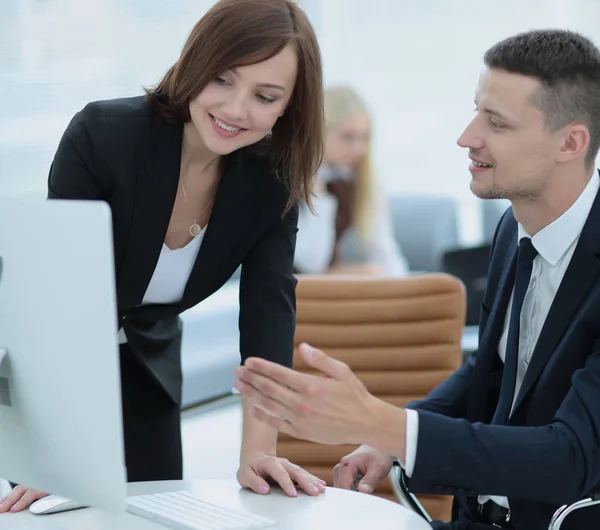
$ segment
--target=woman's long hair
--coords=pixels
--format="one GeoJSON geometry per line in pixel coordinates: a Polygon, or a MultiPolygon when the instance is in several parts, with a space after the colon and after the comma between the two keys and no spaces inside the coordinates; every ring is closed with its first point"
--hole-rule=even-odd
{"type": "MultiPolygon", "coordinates": [[[[370,140],[365,154],[354,170],[355,185],[352,217],[352,225],[360,244],[367,244],[371,237],[372,223],[374,206],[373,173],[371,157],[371,145],[370,140]]],[[[346,86],[336,86],[325,90],[324,104],[325,122],[325,132],[339,125],[348,118],[360,114],[370,114],[363,99],[352,89],[346,86]]]]}
{"type": "Polygon", "coordinates": [[[266,149],[275,171],[284,178],[289,190],[289,198],[286,211],[297,202],[310,204],[313,180],[323,157],[323,98],[321,53],[315,33],[305,13],[291,0],[220,0],[202,17],[192,30],[178,59],[155,88],[146,90],[151,106],[167,120],[183,124],[190,120],[189,104],[210,82],[227,70],[264,61],[276,55],[288,45],[293,45],[299,60],[295,87],[285,113],[277,120],[267,141],[266,149]]]}

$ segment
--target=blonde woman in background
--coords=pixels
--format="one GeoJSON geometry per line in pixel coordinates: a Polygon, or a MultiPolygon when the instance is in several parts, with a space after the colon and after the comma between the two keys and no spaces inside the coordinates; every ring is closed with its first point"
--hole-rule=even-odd
{"type": "Polygon", "coordinates": [[[386,198],[377,186],[371,165],[371,118],[363,99],[350,87],[340,86],[325,90],[325,149],[323,162],[317,174],[314,190],[315,196],[313,202],[314,214],[306,207],[300,210],[295,260],[296,272],[303,273],[347,272],[352,273],[376,273],[390,275],[405,275],[408,271],[408,266],[394,238],[386,198]]]}

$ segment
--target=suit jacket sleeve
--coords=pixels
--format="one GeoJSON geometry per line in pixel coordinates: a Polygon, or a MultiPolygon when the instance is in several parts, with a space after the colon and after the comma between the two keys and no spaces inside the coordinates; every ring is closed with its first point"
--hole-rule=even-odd
{"type": "Polygon", "coordinates": [[[104,131],[102,125],[104,120],[100,110],[93,103],[87,105],[83,110],[76,114],[69,124],[60,141],[50,169],[48,181],[48,199],[106,200],[110,193],[110,186],[102,179],[104,175],[102,157],[106,140],[103,136],[104,131]]]}
{"type": "Polygon", "coordinates": [[[416,492],[463,493],[497,495],[556,504],[571,503],[581,499],[600,483],[600,452],[597,447],[600,436],[600,343],[598,340],[584,367],[574,373],[571,388],[557,412],[553,424],[535,427],[500,426],[469,422],[424,411],[419,412],[419,432],[416,463],[411,480],[411,488],[416,492]]]}
{"type": "Polygon", "coordinates": [[[298,208],[296,204],[283,218],[279,217],[248,255],[242,264],[240,291],[240,349],[242,361],[251,356],[261,357],[290,367],[292,366],[296,317],[296,303],[295,290],[297,281],[293,274],[293,265],[298,219],[298,208]]]}

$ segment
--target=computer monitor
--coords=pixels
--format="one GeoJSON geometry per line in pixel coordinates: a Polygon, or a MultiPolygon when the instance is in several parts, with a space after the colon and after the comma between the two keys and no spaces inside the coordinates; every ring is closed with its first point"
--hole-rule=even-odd
{"type": "Polygon", "coordinates": [[[0,369],[0,477],[33,488],[70,498],[81,504],[113,511],[124,511],[126,506],[126,483],[117,336],[116,298],[110,209],[105,203],[85,201],[47,201],[0,199],[0,348],[4,349],[0,369]]]}

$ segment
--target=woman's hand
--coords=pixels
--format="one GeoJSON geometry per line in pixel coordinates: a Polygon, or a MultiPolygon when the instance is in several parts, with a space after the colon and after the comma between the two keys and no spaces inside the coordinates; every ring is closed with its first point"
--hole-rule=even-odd
{"type": "Polygon", "coordinates": [[[269,480],[278,484],[289,497],[296,497],[298,494],[296,486],[309,495],[315,496],[324,492],[326,483],[284,458],[280,458],[266,453],[254,453],[243,458],[237,473],[237,479],[240,485],[264,495],[270,492],[269,480]]]}
{"type": "Polygon", "coordinates": [[[26,509],[35,501],[49,495],[38,490],[25,488],[24,486],[18,485],[4,498],[0,500],[0,514],[8,512],[14,513],[22,511],[26,509]]]}

